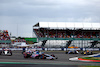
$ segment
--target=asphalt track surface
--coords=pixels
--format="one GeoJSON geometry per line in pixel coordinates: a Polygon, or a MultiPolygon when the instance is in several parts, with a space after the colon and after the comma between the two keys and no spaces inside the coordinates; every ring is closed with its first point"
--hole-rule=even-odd
{"type": "Polygon", "coordinates": [[[100,63],[89,62],[75,61],[69,61],[69,58],[79,56],[77,57],[82,56],[84,55],[79,54],[65,54],[65,52],[63,51],[46,51],[45,53],[49,54],[53,54],[58,57],[58,59],[52,60],[42,59],[38,59],[26,58],[25,59],[21,53],[23,51],[13,51],[13,55],[12,56],[8,56],[0,55],[0,67],[57,67],[55,66],[60,67],[66,67],[64,66],[69,67],[86,67],[84,66],[88,67],[93,66],[100,67],[100,63]]]}

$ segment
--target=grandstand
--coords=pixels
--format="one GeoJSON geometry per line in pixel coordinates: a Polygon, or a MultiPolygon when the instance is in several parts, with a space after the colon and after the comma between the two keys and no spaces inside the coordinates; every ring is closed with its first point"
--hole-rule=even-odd
{"type": "Polygon", "coordinates": [[[11,45],[11,40],[7,30],[0,30],[0,47],[4,46],[11,45]]]}
{"type": "Polygon", "coordinates": [[[64,47],[68,48],[70,46],[85,47],[92,47],[90,48],[96,47],[100,47],[100,23],[86,22],[39,22],[33,26],[33,31],[37,37],[39,42],[43,42],[41,43],[41,47],[46,47],[47,44],[49,48],[52,44],[53,47],[55,44],[55,48],[59,43],[59,47],[64,47]]]}

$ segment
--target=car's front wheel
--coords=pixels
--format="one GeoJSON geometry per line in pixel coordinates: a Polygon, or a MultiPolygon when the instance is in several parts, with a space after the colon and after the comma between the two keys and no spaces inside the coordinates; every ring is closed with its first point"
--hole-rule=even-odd
{"type": "Polygon", "coordinates": [[[39,56],[36,56],[35,59],[39,59],[39,56]]]}

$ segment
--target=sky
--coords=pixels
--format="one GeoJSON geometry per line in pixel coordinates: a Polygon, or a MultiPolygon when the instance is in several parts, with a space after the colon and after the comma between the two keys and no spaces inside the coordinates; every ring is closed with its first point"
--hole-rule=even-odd
{"type": "Polygon", "coordinates": [[[10,32],[12,36],[20,37],[18,36],[25,37],[34,37],[32,32],[33,26],[34,25],[39,22],[100,22],[100,0],[0,0],[0,30],[8,30],[9,34],[10,32]]]}

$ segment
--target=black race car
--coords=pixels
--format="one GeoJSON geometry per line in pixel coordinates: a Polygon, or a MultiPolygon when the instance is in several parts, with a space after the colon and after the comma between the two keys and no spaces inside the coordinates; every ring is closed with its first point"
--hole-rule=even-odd
{"type": "Polygon", "coordinates": [[[65,52],[67,53],[65,54],[76,54],[80,53],[76,50],[70,50],[65,52]]]}
{"type": "Polygon", "coordinates": [[[92,51],[86,50],[87,51],[82,51],[81,54],[88,55],[92,55],[94,53],[92,51]]]}

